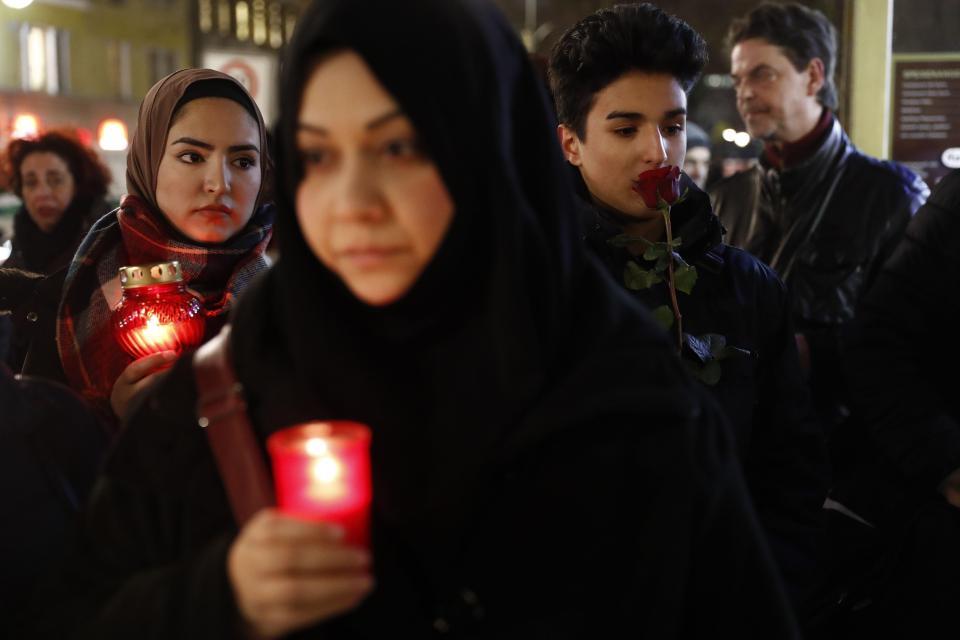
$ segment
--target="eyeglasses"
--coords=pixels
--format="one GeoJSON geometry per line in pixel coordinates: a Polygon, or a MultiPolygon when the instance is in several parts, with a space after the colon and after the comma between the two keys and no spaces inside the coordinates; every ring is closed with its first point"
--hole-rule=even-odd
{"type": "Polygon", "coordinates": [[[731,77],[735,91],[739,91],[746,85],[757,87],[767,87],[776,83],[780,79],[780,74],[773,68],[765,65],[761,65],[753,69],[744,77],[742,77],[731,74],[731,77]]]}

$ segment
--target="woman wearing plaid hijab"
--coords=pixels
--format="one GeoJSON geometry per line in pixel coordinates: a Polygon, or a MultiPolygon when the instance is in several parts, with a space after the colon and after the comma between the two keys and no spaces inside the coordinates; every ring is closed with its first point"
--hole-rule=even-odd
{"type": "Polygon", "coordinates": [[[212,318],[207,327],[207,336],[215,335],[236,298],[253,276],[269,265],[264,254],[272,233],[272,207],[264,204],[268,174],[265,124],[257,107],[243,87],[231,77],[213,70],[189,69],[176,72],[155,84],[143,101],[127,162],[127,193],[118,209],[100,220],[86,236],[66,275],[56,322],[56,347],[63,378],[106,415],[122,416],[129,399],[176,359],[176,352],[163,352],[134,361],[118,346],[111,331],[110,314],[121,298],[118,269],[124,266],[178,260],[189,288],[199,294],[212,318]]]}

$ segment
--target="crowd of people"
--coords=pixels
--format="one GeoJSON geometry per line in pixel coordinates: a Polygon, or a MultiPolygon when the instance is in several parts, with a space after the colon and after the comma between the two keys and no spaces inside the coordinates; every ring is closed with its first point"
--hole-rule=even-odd
{"type": "Polygon", "coordinates": [[[851,143],[836,115],[837,32],[821,12],[796,4],[761,4],[729,27],[730,72],[746,129],[765,146],[756,167],[706,185],[710,138],[687,122],[687,96],[706,64],[706,42],[689,24],[649,3],[622,4],[587,15],[563,34],[545,64],[548,87],[504,17],[486,0],[313,0],[283,55],[278,120],[270,136],[256,104],[236,79],[204,68],[181,70],[159,81],[143,99],[127,160],[126,194],[112,211],[103,200],[110,175],[93,153],[61,131],[11,143],[0,165],[23,204],[15,217],[14,252],[0,268],[0,454],[9,510],[0,539],[5,558],[3,633],[16,638],[367,638],[445,635],[467,638],[788,638],[953,637],[960,522],[960,408],[950,392],[950,322],[960,267],[950,241],[960,233],[960,171],[945,176],[933,191],[904,166],[866,156],[851,143]],[[253,474],[272,434],[314,420],[351,420],[372,429],[371,543],[357,547],[335,523],[302,520],[236,489],[235,477],[253,474]],[[121,267],[175,262],[204,311],[204,346],[197,352],[164,351],[137,358],[120,348],[110,318],[122,295],[121,267]],[[250,448],[225,457],[202,410],[212,397],[241,415],[250,448]],[[211,389],[209,362],[222,374],[211,389]]]}

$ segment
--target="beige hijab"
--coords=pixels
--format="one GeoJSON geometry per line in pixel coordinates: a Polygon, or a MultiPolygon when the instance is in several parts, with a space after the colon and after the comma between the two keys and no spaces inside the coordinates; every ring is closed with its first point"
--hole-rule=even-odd
{"type": "Polygon", "coordinates": [[[128,194],[135,195],[156,212],[161,212],[155,197],[158,172],[170,126],[179,102],[190,86],[198,82],[213,80],[226,81],[236,86],[248,101],[247,110],[255,116],[259,130],[262,173],[261,185],[255,208],[260,205],[268,179],[269,168],[266,127],[259,109],[242,84],[227,74],[208,69],[184,69],[171,74],[155,84],[149,91],[140,105],[137,126],[133,134],[127,158],[126,182],[128,194]]]}

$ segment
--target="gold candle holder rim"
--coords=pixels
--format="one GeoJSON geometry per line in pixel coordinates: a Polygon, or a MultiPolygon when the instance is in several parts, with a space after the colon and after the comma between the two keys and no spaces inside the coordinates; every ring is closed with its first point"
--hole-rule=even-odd
{"type": "Polygon", "coordinates": [[[123,289],[132,289],[142,287],[183,282],[182,270],[179,261],[167,261],[119,267],[120,282],[123,289]]]}

